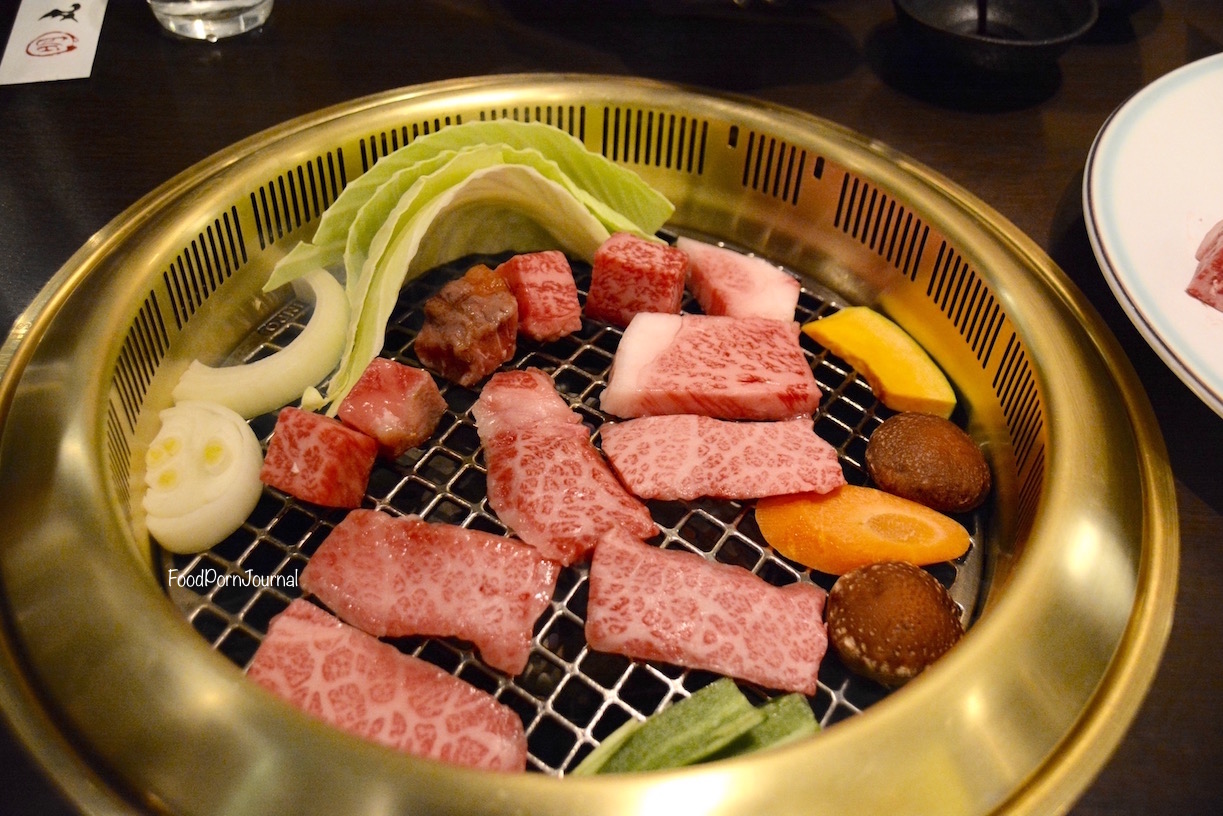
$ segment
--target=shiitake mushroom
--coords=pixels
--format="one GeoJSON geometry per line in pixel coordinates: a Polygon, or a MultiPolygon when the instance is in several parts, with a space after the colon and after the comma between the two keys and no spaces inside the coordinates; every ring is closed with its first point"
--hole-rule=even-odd
{"type": "Polygon", "coordinates": [[[825,611],[829,639],[843,661],[851,671],[890,687],[900,686],[912,679],[948,651],[964,635],[959,609],[943,585],[928,572],[908,562],[887,561],[872,564],[847,572],[836,581],[828,595],[825,611]]]}
{"type": "Polygon", "coordinates": [[[984,501],[992,486],[990,470],[981,449],[968,434],[951,421],[931,414],[904,412],[888,418],[870,436],[865,454],[867,474],[880,489],[920,503],[940,512],[959,513],[975,509],[984,501]]]}

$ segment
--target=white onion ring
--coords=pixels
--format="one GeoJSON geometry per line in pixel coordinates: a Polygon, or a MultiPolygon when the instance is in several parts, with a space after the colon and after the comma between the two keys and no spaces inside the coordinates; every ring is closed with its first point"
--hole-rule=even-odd
{"type": "Polygon", "coordinates": [[[185,370],[172,393],[175,402],[204,401],[224,405],[247,419],[276,410],[300,398],[307,389],[316,386],[334,369],[345,347],[349,309],[343,286],[327,270],[318,268],[293,281],[295,294],[314,303],[314,310],[306,327],[287,347],[269,356],[253,362],[234,366],[211,367],[195,360],[185,370]]]}

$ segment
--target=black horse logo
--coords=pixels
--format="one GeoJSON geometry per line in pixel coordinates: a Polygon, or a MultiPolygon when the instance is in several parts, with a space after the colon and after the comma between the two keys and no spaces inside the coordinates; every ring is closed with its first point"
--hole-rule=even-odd
{"type": "Polygon", "coordinates": [[[39,19],[56,18],[67,20],[77,21],[75,14],[81,7],[81,3],[74,3],[68,11],[57,9],[53,9],[40,17],[39,19]]]}

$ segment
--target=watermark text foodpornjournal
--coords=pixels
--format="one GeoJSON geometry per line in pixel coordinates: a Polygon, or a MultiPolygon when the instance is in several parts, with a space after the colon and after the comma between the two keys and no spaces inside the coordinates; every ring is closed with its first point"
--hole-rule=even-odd
{"type": "Polygon", "coordinates": [[[180,588],[200,590],[212,587],[269,588],[296,588],[298,584],[298,576],[296,572],[272,575],[259,575],[249,570],[245,572],[229,572],[210,567],[185,572],[173,567],[168,572],[168,584],[180,588]]]}

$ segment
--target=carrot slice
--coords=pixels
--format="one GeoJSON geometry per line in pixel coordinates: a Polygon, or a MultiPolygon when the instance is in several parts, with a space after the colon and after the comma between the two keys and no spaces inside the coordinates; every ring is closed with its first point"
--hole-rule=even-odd
{"type": "Polygon", "coordinates": [[[804,493],[762,498],[756,505],[756,522],[767,543],[787,558],[821,572],[839,575],[861,566],[886,560],[899,560],[924,565],[954,559],[967,552],[970,542],[966,529],[951,518],[920,504],[874,488],[845,485],[827,494],[804,493]]]}

